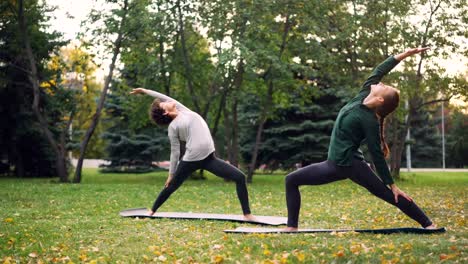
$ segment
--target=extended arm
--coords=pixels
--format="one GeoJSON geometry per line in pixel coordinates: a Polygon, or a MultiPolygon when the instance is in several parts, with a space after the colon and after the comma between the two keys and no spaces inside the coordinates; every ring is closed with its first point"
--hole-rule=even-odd
{"type": "Polygon", "coordinates": [[[425,48],[415,48],[409,49],[404,52],[394,56],[395,59],[399,61],[401,61],[407,57],[411,56],[415,54],[421,53],[431,48],[427,47],[423,47],[425,48]]]}
{"type": "Polygon", "coordinates": [[[394,56],[390,56],[373,70],[371,74],[368,78],[363,85],[364,90],[365,88],[369,89],[370,85],[379,83],[383,77],[393,69],[399,62],[394,56]]]}
{"type": "Polygon", "coordinates": [[[143,88],[135,88],[129,93],[132,94],[145,94],[159,99],[162,101],[171,101],[175,102],[177,107],[179,110],[183,110],[190,111],[186,106],[174,99],[168,96],[158,92],[151,90],[143,88]]]}
{"type": "Polygon", "coordinates": [[[409,49],[404,52],[388,58],[383,62],[376,67],[368,78],[365,82],[363,86],[364,88],[368,88],[371,86],[370,85],[379,83],[383,77],[393,69],[399,62],[408,57],[425,51],[429,49],[430,48],[427,47],[423,48],[415,48],[409,49]]]}

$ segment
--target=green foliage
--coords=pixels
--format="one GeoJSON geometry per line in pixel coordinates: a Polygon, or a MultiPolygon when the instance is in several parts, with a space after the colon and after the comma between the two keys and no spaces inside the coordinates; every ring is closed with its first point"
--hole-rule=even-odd
{"type": "MultiPolygon", "coordinates": [[[[411,124],[411,134],[412,138],[411,147],[411,151],[412,167],[417,168],[437,168],[442,167],[442,136],[437,126],[440,124],[440,105],[436,105],[429,111],[419,112],[415,115],[413,117],[411,124]]],[[[406,161],[406,153],[405,151],[402,160],[406,161]]]]}
{"type": "Polygon", "coordinates": [[[464,167],[468,166],[468,114],[457,109],[454,109],[453,113],[448,121],[449,123],[448,128],[446,148],[447,152],[446,161],[449,166],[459,167],[464,167]]]}
{"type": "MultiPolygon", "coordinates": [[[[419,57],[408,59],[399,70],[386,77],[385,82],[401,89],[401,101],[409,99],[411,115],[422,104],[437,98],[439,90],[446,96],[463,92],[464,80],[448,77],[440,66],[432,62],[448,52],[461,53],[463,48],[451,38],[462,33],[455,25],[460,23],[463,11],[459,2],[440,1],[440,7],[436,8],[439,2],[402,0],[389,2],[367,1],[209,1],[134,1],[121,59],[124,65],[121,72],[125,85],[132,87],[142,86],[168,94],[202,115],[214,132],[219,153],[231,159],[239,155],[243,164],[249,163],[252,157],[257,129],[266,115],[265,132],[262,136],[258,164],[282,163],[286,168],[299,161],[306,163],[326,157],[326,138],[331,131],[330,123],[333,113],[326,120],[313,116],[325,123],[321,128],[312,128],[305,120],[293,136],[283,134],[295,121],[288,120],[295,117],[290,111],[304,107],[306,112],[320,111],[320,99],[311,100],[303,88],[311,86],[341,87],[333,90],[337,98],[345,100],[354,96],[371,70],[386,57],[412,46],[429,45],[436,47],[423,58],[424,76],[418,71],[419,57]],[[449,14],[440,11],[451,8],[453,12],[449,14]],[[415,17],[422,19],[422,23],[415,23],[415,17]],[[426,10],[432,11],[434,15],[430,18],[426,10]],[[301,144],[312,147],[292,147],[301,144]]],[[[127,121],[132,130],[147,127],[146,106],[151,99],[132,98],[122,102],[131,116],[127,121]]],[[[405,130],[404,119],[409,110],[400,108],[387,130],[391,142],[402,142],[401,131],[405,130]]],[[[343,101],[338,100],[330,104],[330,111],[337,112],[343,101]]],[[[427,163],[426,158],[415,153],[416,158],[427,163]]],[[[107,29],[99,29],[104,37],[111,26],[107,29]]]]}
{"type": "MultiPolygon", "coordinates": [[[[0,5],[0,121],[0,159],[6,168],[3,172],[20,177],[45,177],[55,175],[55,155],[44,136],[37,120],[32,111],[33,90],[27,74],[30,68],[24,52],[24,43],[20,35],[18,20],[18,1],[3,1],[0,5]]],[[[57,74],[56,70],[48,68],[47,62],[63,43],[59,39],[61,34],[47,30],[46,22],[52,10],[43,3],[35,1],[26,1],[25,8],[31,45],[37,64],[38,74],[41,82],[46,82],[51,79],[57,74]]],[[[62,114],[70,109],[70,104],[65,103],[70,97],[70,93],[59,86],[42,85],[39,107],[48,120],[49,128],[58,140],[64,119],[62,114]]]]}
{"type": "MultiPolygon", "coordinates": [[[[0,249],[2,262],[82,262],[138,263],[155,262],[208,263],[212,262],[239,263],[283,262],[290,263],[374,263],[389,262],[416,263],[464,263],[467,256],[465,248],[467,233],[465,210],[465,201],[459,198],[466,196],[468,173],[418,173],[409,176],[417,182],[403,181],[398,183],[438,225],[447,227],[447,233],[431,235],[417,235],[405,234],[381,235],[346,233],[286,235],[282,234],[248,235],[224,234],[223,230],[249,225],[219,221],[160,219],[133,219],[119,217],[118,212],[126,208],[149,207],[162,187],[166,177],[165,173],[129,174],[99,174],[96,169],[85,169],[82,185],[55,184],[42,179],[24,180],[0,179],[0,207],[2,213],[0,229],[0,249]]],[[[307,186],[301,189],[303,200],[300,218],[300,227],[323,228],[369,228],[417,226],[415,222],[393,207],[374,197],[361,187],[348,180],[321,186],[307,186]]],[[[241,210],[235,192],[235,184],[210,175],[206,181],[188,181],[162,206],[161,211],[201,212],[239,214],[241,210]]],[[[254,215],[286,215],[283,175],[258,175],[254,184],[249,185],[251,204],[254,215]]]]}
{"type": "Polygon", "coordinates": [[[134,100],[129,100],[127,87],[116,83],[113,94],[109,95],[106,105],[107,118],[103,120],[109,128],[101,136],[107,141],[106,154],[106,159],[112,162],[109,166],[105,166],[104,171],[121,171],[142,172],[155,169],[151,161],[165,159],[164,154],[167,154],[168,144],[166,133],[166,129],[159,129],[149,122],[148,114],[147,113],[149,104],[143,104],[134,100]],[[139,121],[144,120],[144,126],[139,121]],[[137,105],[144,106],[143,109],[137,105]]]}
{"type": "MultiPolygon", "coordinates": [[[[108,120],[98,127],[87,151],[87,157],[99,158],[106,154],[113,157],[121,152],[104,149],[104,133],[113,145],[125,141],[126,149],[147,160],[149,150],[154,151],[152,158],[167,159],[164,130],[160,129],[151,132],[147,112],[151,98],[128,97],[129,88],[144,87],[162,92],[175,98],[202,115],[207,121],[215,137],[219,153],[231,160],[244,164],[251,163],[257,131],[266,121],[256,165],[280,163],[286,168],[297,162],[308,163],[325,157],[327,137],[331,133],[330,122],[343,102],[355,94],[370,71],[386,57],[414,46],[432,46],[425,55],[409,58],[383,80],[401,90],[401,102],[408,101],[408,109],[400,107],[386,131],[393,153],[397,153],[395,160],[399,163],[406,129],[405,116],[418,118],[431,111],[425,107],[431,101],[456,95],[467,95],[466,76],[449,76],[437,60],[451,56],[466,56],[466,0],[428,0],[365,1],[329,0],[277,0],[273,1],[223,0],[108,0],[98,9],[91,11],[80,36],[85,41],[82,47],[62,52],[51,60],[51,56],[61,45],[56,32],[46,33],[47,22],[52,9],[37,1],[25,1],[32,45],[37,60],[42,86],[41,109],[47,116],[51,129],[58,137],[73,112],[73,140],[68,147],[76,150],[85,130],[90,126],[100,86],[91,77],[94,67],[91,60],[107,58],[114,47],[115,36],[122,33],[118,80],[114,80],[109,92],[114,98],[107,107],[108,120]],[[66,90],[68,73],[82,74],[87,89],[78,95],[66,90]],[[339,100],[322,104],[322,100],[313,89],[316,85],[331,90],[339,100]],[[95,48],[95,55],[84,52],[87,47],[95,48]],[[157,149],[152,149],[151,144],[157,144],[157,149]],[[124,16],[125,24],[119,27],[124,16]]],[[[17,28],[16,1],[3,1],[0,5],[0,120],[3,124],[0,133],[0,159],[18,170],[26,162],[31,175],[53,174],[53,157],[38,128],[30,109],[32,98],[24,69],[27,69],[17,28]]],[[[455,132],[448,145],[453,166],[463,166],[464,154],[461,132],[455,132]]],[[[425,144],[414,148],[415,163],[428,164],[428,157],[418,153],[433,152],[429,133],[424,140],[416,133],[414,137],[425,144]]],[[[462,131],[463,125],[456,125],[456,131],[462,131]]]]}
{"type": "MultiPolygon", "coordinates": [[[[321,88],[312,86],[312,89],[320,90],[318,94],[305,103],[300,95],[292,95],[291,102],[286,106],[277,109],[274,118],[268,119],[265,125],[264,139],[259,152],[258,164],[266,164],[268,170],[275,170],[279,168],[290,170],[295,168],[297,163],[303,166],[316,162],[324,161],[327,157],[328,147],[330,135],[338,109],[341,105],[342,100],[336,97],[336,89],[328,88],[321,88]]],[[[242,142],[241,154],[248,158],[256,136],[252,134],[241,133],[242,142]]],[[[250,116],[255,115],[256,109],[252,109],[248,107],[252,105],[254,101],[247,101],[248,106],[243,105],[244,112],[241,115],[241,120],[243,127],[248,125],[248,120],[253,120],[250,116]],[[253,111],[251,114],[247,111],[253,111]]]]}
{"type": "MultiPolygon", "coordinates": [[[[69,45],[62,48],[56,55],[52,57],[49,63],[49,68],[57,71],[56,75],[49,82],[62,87],[64,91],[68,93],[68,97],[56,100],[57,104],[68,107],[67,111],[62,111],[61,114],[67,116],[64,121],[72,119],[70,141],[67,145],[68,149],[72,151],[75,158],[79,153],[79,146],[85,131],[89,126],[96,108],[96,101],[99,93],[100,85],[96,80],[94,75],[97,67],[93,60],[93,55],[83,49],[83,47],[69,45]]],[[[103,156],[104,142],[100,137],[93,137],[87,152],[87,158],[100,158],[103,156]]],[[[97,129],[98,133],[102,132],[103,128],[100,124],[97,129]]]]}

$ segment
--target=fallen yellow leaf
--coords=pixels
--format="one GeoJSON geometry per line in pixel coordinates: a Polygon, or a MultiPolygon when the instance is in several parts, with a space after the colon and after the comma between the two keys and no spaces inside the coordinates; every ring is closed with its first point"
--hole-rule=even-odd
{"type": "Polygon", "coordinates": [[[340,250],[333,255],[336,257],[343,257],[345,254],[343,250],[340,250]]]}
{"type": "Polygon", "coordinates": [[[11,258],[13,257],[8,256],[3,259],[3,264],[11,264],[13,259],[11,258]]]}
{"type": "Polygon", "coordinates": [[[81,254],[79,257],[80,260],[82,261],[86,261],[87,259],[87,258],[86,254],[81,254]]]}
{"type": "Polygon", "coordinates": [[[299,252],[295,255],[299,262],[303,262],[305,259],[305,255],[301,252],[299,252]]]}
{"type": "Polygon", "coordinates": [[[361,245],[359,244],[355,245],[351,245],[350,249],[353,254],[358,255],[360,254],[361,250],[361,245]]]}
{"type": "Polygon", "coordinates": [[[222,256],[218,255],[217,255],[213,257],[212,260],[214,263],[219,264],[223,262],[224,260],[224,258],[222,256]]]}

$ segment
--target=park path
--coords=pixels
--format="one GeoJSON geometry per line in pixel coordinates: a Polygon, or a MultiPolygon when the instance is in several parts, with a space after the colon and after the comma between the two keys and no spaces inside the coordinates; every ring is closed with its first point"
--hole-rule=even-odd
{"type": "MultiPolygon", "coordinates": [[[[83,168],[99,168],[99,165],[107,165],[111,162],[105,160],[99,159],[85,159],[83,162],[83,168]]],[[[170,162],[168,161],[163,161],[159,162],[153,162],[155,166],[156,165],[159,166],[159,167],[168,169],[170,165],[170,162]]],[[[72,163],[76,168],[77,160],[77,159],[72,159],[72,163]]]]}

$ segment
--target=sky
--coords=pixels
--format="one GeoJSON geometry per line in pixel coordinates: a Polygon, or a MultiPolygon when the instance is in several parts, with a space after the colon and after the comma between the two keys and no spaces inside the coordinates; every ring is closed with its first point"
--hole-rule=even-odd
{"type": "Polygon", "coordinates": [[[87,15],[91,10],[95,3],[101,1],[91,0],[46,0],[45,2],[50,6],[55,6],[59,7],[53,13],[56,18],[50,21],[51,28],[60,32],[64,33],[64,39],[75,39],[77,34],[80,30],[80,25],[81,21],[85,19],[87,15]],[[69,14],[73,17],[68,17],[69,14]]]}
{"type": "MultiPolygon", "coordinates": [[[[58,7],[54,12],[55,18],[49,21],[50,27],[52,29],[63,33],[66,40],[73,40],[77,43],[76,37],[80,30],[80,23],[84,20],[91,9],[95,6],[103,3],[103,0],[44,0],[49,5],[58,7]]],[[[455,56],[447,60],[440,60],[440,64],[446,68],[446,72],[450,75],[454,75],[460,73],[466,73],[468,65],[468,58],[463,56],[455,56]]],[[[103,80],[106,72],[106,65],[109,65],[105,61],[98,63],[102,63],[102,67],[97,71],[96,78],[103,80]]]]}

